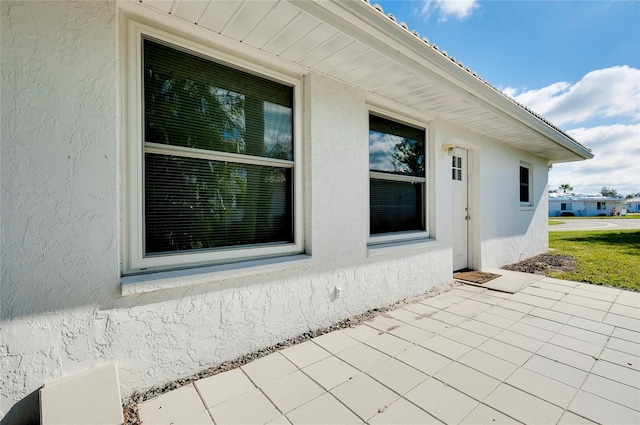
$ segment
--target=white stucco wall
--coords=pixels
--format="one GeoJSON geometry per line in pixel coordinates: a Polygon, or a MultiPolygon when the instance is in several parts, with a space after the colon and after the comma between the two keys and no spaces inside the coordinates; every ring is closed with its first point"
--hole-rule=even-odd
{"type": "Polygon", "coordinates": [[[548,174],[548,166],[547,161],[515,149],[510,148],[499,142],[494,142],[482,150],[480,184],[485,190],[481,196],[482,214],[480,226],[481,234],[482,268],[498,267],[525,259],[546,252],[548,248],[548,198],[547,194],[548,174]],[[533,175],[532,207],[521,207],[519,200],[519,170],[520,160],[530,165],[533,175]],[[489,188],[500,188],[500,190],[493,191],[489,188]]]}
{"type": "MultiPolygon", "coordinates": [[[[546,160],[527,153],[500,142],[446,123],[440,123],[437,128],[436,145],[453,144],[469,150],[469,214],[471,218],[469,225],[469,233],[470,267],[477,269],[489,269],[512,263],[548,251],[547,218],[547,189],[548,167],[546,160]],[[530,165],[533,173],[533,207],[521,207],[519,199],[519,167],[521,162],[530,165]]],[[[443,196],[442,205],[438,203],[438,208],[451,209],[451,200],[443,196]]],[[[451,190],[451,180],[442,178],[439,183],[446,190],[451,190]]],[[[440,171],[445,175],[451,163],[446,160],[440,171]]],[[[440,228],[440,235],[449,231],[446,225],[444,229],[440,228]]],[[[450,236],[445,234],[444,240],[449,240],[450,236]]]]}
{"type": "Polygon", "coordinates": [[[103,2],[1,3],[2,19],[2,326],[1,331],[0,415],[25,416],[18,402],[46,382],[115,359],[118,363],[123,394],[167,381],[272,344],[314,328],[321,328],[353,314],[427,290],[434,285],[450,281],[450,251],[442,245],[372,256],[367,253],[368,175],[367,105],[362,93],[319,75],[311,74],[304,79],[305,148],[305,188],[304,201],[307,249],[313,260],[304,267],[130,296],[119,295],[119,241],[122,145],[119,141],[116,4],[103,2]],[[331,295],[335,285],[342,288],[343,297],[335,301],[331,295]]]}
{"type": "Polygon", "coordinates": [[[549,199],[548,202],[549,213],[549,217],[556,217],[560,216],[564,212],[570,212],[578,216],[585,216],[587,212],[585,204],[583,201],[575,200],[559,200],[549,199]],[[561,203],[571,204],[571,210],[561,210],[561,203]]]}
{"type": "Polygon", "coordinates": [[[112,278],[118,270],[117,235],[117,167],[116,124],[115,5],[102,2],[72,3],[4,2],[0,3],[2,51],[2,132],[2,250],[0,353],[0,418],[17,401],[40,386],[44,381],[110,358],[96,342],[104,339],[105,314],[100,312],[99,304],[118,293],[112,278]]]}
{"type": "Polygon", "coordinates": [[[624,207],[624,200],[606,199],[600,200],[589,200],[584,202],[586,207],[586,215],[591,216],[598,216],[603,214],[608,216],[611,215],[614,208],[616,214],[620,212],[624,207]],[[605,208],[601,209],[597,209],[598,202],[602,203],[606,203],[605,208]]]}
{"type": "Polygon", "coordinates": [[[613,202],[609,201],[585,201],[585,208],[587,216],[597,216],[601,214],[609,215],[609,211],[613,206],[613,202]],[[597,202],[602,202],[606,203],[605,207],[600,209],[597,208],[597,202]]]}
{"type": "Polygon", "coordinates": [[[430,236],[437,242],[385,251],[367,249],[369,196],[368,102],[366,93],[312,72],[303,77],[303,163],[303,201],[306,254],[311,258],[298,268],[270,267],[270,271],[231,279],[216,277],[216,281],[146,293],[121,296],[119,287],[121,247],[123,177],[121,173],[126,141],[121,139],[119,64],[117,5],[112,2],[0,2],[2,21],[2,240],[0,359],[0,416],[21,414],[18,402],[46,382],[114,359],[118,362],[123,395],[179,377],[381,305],[422,292],[452,279],[450,158],[442,151],[442,144],[452,143],[470,150],[471,265],[480,268],[496,267],[546,250],[546,161],[446,123],[435,121],[428,126],[428,203],[430,236]],[[518,162],[529,162],[534,170],[534,209],[521,209],[518,200],[518,162]],[[341,287],[343,297],[336,300],[331,295],[335,286],[341,287]]]}

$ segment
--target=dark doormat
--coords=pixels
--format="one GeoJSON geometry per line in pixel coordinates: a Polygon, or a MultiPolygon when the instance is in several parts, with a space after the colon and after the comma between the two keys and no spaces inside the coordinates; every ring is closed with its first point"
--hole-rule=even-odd
{"type": "Polygon", "coordinates": [[[483,284],[501,276],[502,275],[487,272],[477,271],[464,271],[466,272],[457,273],[452,276],[456,279],[461,280],[478,284],[483,284]]]}

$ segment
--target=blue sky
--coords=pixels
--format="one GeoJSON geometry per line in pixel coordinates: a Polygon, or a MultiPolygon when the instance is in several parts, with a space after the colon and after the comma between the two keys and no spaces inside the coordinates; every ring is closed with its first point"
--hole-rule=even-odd
{"type": "Polygon", "coordinates": [[[588,161],[555,165],[549,176],[549,189],[555,189],[562,183],[572,184],[575,193],[597,194],[603,186],[616,188],[621,195],[640,192],[640,0],[549,1],[405,0],[371,0],[415,30],[505,93],[534,110],[592,149],[597,157],[588,161]]]}

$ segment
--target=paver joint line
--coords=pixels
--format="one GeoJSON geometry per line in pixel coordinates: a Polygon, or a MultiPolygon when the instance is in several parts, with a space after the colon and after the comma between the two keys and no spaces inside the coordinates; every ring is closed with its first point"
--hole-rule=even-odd
{"type": "Polygon", "coordinates": [[[201,392],[198,388],[198,386],[194,385],[194,387],[200,399],[200,400],[205,408],[206,411],[209,416],[214,424],[215,424],[215,422],[210,410],[207,408],[207,404],[203,397],[202,393],[201,392]]]}

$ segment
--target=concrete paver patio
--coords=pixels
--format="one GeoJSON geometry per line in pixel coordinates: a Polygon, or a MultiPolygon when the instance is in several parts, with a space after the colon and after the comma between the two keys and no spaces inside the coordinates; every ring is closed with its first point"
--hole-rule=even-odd
{"type": "Polygon", "coordinates": [[[140,418],[144,424],[454,424],[578,424],[601,423],[640,424],[640,293],[548,278],[544,278],[513,295],[465,285],[449,292],[381,315],[356,327],[336,331],[269,355],[237,369],[200,380],[139,405],[140,418]]]}

